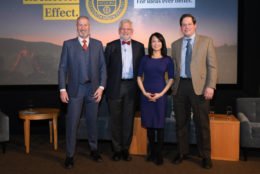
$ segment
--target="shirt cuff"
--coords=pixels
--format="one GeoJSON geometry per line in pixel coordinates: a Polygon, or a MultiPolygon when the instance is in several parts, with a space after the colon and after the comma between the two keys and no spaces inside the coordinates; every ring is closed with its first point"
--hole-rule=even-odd
{"type": "Polygon", "coordinates": [[[60,92],[65,91],[67,90],[65,89],[60,89],[60,92]]]}

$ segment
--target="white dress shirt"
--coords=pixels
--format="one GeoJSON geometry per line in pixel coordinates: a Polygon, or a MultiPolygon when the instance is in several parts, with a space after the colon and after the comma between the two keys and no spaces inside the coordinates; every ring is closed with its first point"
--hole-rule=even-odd
{"type": "MultiPolygon", "coordinates": [[[[122,61],[122,77],[120,78],[125,79],[132,79],[133,77],[133,61],[132,48],[132,44],[128,45],[129,44],[125,44],[123,45],[122,43],[123,39],[120,39],[121,45],[122,61]]],[[[131,40],[127,40],[130,41],[131,43],[131,40]]]]}

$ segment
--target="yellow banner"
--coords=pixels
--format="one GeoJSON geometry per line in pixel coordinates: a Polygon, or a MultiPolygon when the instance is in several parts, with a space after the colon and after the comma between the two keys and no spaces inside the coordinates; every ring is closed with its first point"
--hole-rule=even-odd
{"type": "Polygon", "coordinates": [[[79,3],[79,0],[23,0],[23,4],[72,4],[79,3]]]}
{"type": "Polygon", "coordinates": [[[77,19],[80,15],[79,5],[43,5],[43,19],[46,20],[73,20],[77,19]]]}

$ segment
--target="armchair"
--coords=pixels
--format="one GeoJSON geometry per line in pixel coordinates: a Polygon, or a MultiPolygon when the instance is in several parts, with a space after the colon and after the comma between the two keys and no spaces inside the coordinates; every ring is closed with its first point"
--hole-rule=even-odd
{"type": "Polygon", "coordinates": [[[2,144],[3,149],[3,153],[5,153],[5,143],[9,141],[9,117],[2,112],[0,110],[0,144],[2,144]]]}
{"type": "Polygon", "coordinates": [[[237,98],[236,102],[237,108],[237,116],[240,121],[240,145],[243,150],[244,158],[245,162],[247,159],[247,149],[250,148],[260,148],[260,98],[237,98]]]}

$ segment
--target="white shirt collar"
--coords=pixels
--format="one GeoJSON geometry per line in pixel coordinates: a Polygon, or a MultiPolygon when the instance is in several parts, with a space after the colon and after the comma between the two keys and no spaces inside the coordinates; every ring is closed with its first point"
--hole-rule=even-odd
{"type": "MultiPolygon", "coordinates": [[[[83,42],[84,39],[80,37],[78,37],[79,43],[80,41],[80,43],[82,47],[84,43],[83,42]]],[[[85,39],[87,42],[87,46],[89,46],[89,42],[90,42],[89,36],[85,39]]]]}

